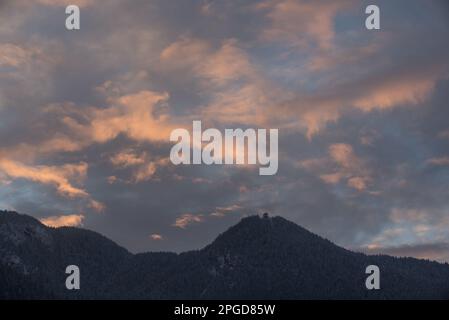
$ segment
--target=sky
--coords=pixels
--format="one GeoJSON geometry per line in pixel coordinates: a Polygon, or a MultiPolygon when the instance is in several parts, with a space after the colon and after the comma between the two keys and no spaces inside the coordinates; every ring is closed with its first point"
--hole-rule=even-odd
{"type": "Polygon", "coordinates": [[[2,0],[0,10],[0,208],[30,214],[49,226],[78,226],[100,232],[131,251],[182,251],[202,248],[244,216],[267,212],[286,218],[342,246],[354,250],[449,261],[449,5],[443,1],[396,0],[392,1],[325,0],[207,1],[184,1],[2,0]],[[279,170],[274,176],[260,176],[255,165],[173,165],[170,161],[170,132],[176,128],[191,129],[193,120],[201,120],[204,128],[275,128],[279,130],[279,170]],[[65,6],[78,4],[81,14],[80,30],[68,31],[65,27],[65,6]],[[365,7],[370,4],[379,5],[381,30],[365,29],[365,7]]]}

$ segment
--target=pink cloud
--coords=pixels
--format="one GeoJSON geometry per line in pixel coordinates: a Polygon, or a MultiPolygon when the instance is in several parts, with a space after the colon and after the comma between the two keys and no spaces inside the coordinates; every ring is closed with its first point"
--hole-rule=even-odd
{"type": "Polygon", "coordinates": [[[57,228],[67,226],[71,227],[82,226],[82,223],[85,217],[81,214],[74,214],[72,215],[51,216],[49,217],[40,219],[40,222],[47,226],[57,228]]]}
{"type": "Polygon", "coordinates": [[[198,223],[203,222],[203,216],[201,215],[196,215],[188,213],[186,214],[184,214],[176,218],[176,220],[173,226],[176,227],[183,229],[194,223],[198,223]]]}

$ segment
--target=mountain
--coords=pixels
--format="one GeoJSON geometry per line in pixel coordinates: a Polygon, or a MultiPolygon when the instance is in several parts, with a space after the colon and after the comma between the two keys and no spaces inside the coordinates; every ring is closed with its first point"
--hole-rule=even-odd
{"type": "Polygon", "coordinates": [[[94,232],[76,228],[48,228],[32,217],[11,212],[0,212],[0,298],[22,298],[26,299],[59,298],[94,298],[103,295],[102,283],[106,282],[111,274],[116,271],[116,267],[131,258],[131,254],[108,239],[94,232]],[[65,283],[66,275],[65,270],[68,265],[78,265],[82,271],[83,291],[78,293],[66,290],[65,283]]]}
{"type": "Polygon", "coordinates": [[[410,258],[396,258],[388,256],[371,256],[346,250],[281,217],[247,217],[218,237],[214,242],[202,249],[179,254],[171,253],[144,253],[134,255],[97,233],[76,228],[48,228],[32,217],[11,212],[0,212],[0,299],[159,299],[449,299],[449,265],[410,258]],[[79,266],[81,273],[81,290],[68,291],[65,287],[65,267],[72,264],[79,266]],[[369,290],[365,289],[366,267],[373,264],[381,269],[381,290],[369,290]]]}

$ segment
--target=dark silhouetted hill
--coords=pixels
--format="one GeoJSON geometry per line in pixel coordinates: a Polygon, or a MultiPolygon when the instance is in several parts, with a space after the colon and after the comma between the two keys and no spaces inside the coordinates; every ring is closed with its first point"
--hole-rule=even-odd
{"type": "Polygon", "coordinates": [[[48,298],[77,299],[245,299],[449,299],[449,265],[410,258],[397,258],[386,256],[371,256],[346,250],[280,217],[264,218],[257,216],[248,217],[219,236],[214,242],[203,249],[180,254],[170,253],[146,253],[134,255],[97,233],[76,228],[49,228],[29,216],[8,212],[0,212],[0,299],[41,299],[48,298]],[[65,267],[72,264],[79,266],[81,273],[81,291],[68,291],[65,287],[65,267]],[[381,290],[369,290],[365,289],[366,267],[372,264],[379,266],[381,273],[381,290]]]}

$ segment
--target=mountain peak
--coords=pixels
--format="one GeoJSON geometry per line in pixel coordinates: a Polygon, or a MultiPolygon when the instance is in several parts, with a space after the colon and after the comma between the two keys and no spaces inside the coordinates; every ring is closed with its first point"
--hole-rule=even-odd
{"type": "Polygon", "coordinates": [[[52,237],[45,226],[41,224],[38,220],[30,216],[11,211],[0,211],[0,240],[11,243],[17,246],[30,240],[33,239],[45,245],[51,245],[52,241],[52,237]]]}
{"type": "Polygon", "coordinates": [[[314,234],[302,227],[282,217],[278,216],[271,217],[265,214],[261,216],[255,215],[245,217],[238,223],[217,237],[215,241],[204,249],[207,251],[227,252],[230,250],[243,253],[251,251],[257,251],[261,253],[265,253],[276,250],[280,247],[290,248],[297,251],[301,248],[305,251],[311,250],[309,248],[314,248],[326,250],[329,248],[346,251],[345,249],[338,247],[329,241],[314,234]]]}
{"type": "Polygon", "coordinates": [[[25,224],[42,224],[38,220],[28,215],[24,214],[20,214],[14,211],[4,210],[0,210],[0,224],[6,223],[25,224]]]}

